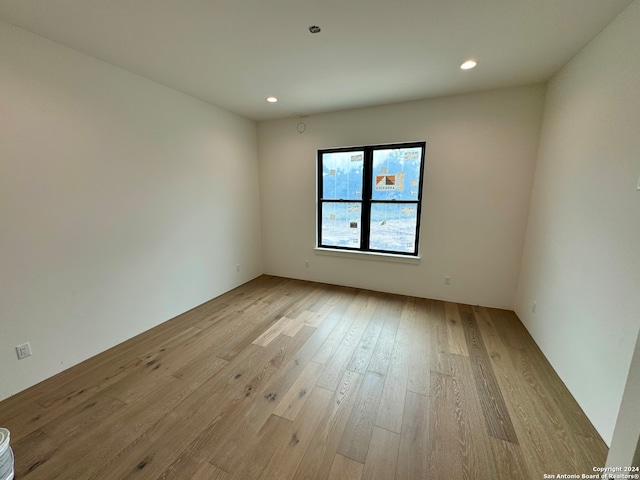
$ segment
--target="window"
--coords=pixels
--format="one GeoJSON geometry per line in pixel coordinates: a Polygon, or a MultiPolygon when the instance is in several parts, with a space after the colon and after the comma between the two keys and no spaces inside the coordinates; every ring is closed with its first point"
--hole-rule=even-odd
{"type": "Polygon", "coordinates": [[[425,142],[408,143],[318,150],[318,213],[318,247],[325,248],[410,255],[417,256],[420,219],[423,167],[424,163],[425,142]]]}

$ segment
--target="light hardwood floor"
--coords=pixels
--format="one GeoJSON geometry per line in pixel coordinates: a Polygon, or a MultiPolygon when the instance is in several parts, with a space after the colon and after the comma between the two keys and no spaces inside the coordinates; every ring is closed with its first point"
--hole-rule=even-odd
{"type": "Polygon", "coordinates": [[[583,474],[605,463],[607,448],[513,312],[273,277],[263,276],[0,403],[0,425],[9,428],[16,459],[16,479],[199,479],[379,479],[383,480],[542,479],[545,473],[583,474]]]}

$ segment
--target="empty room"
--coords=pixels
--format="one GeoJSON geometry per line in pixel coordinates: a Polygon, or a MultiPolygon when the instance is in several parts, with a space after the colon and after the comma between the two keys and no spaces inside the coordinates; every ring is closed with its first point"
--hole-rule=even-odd
{"type": "Polygon", "coordinates": [[[464,480],[640,477],[640,0],[404,1],[152,1],[0,0],[0,480],[142,479],[233,480],[307,479],[464,480]]]}

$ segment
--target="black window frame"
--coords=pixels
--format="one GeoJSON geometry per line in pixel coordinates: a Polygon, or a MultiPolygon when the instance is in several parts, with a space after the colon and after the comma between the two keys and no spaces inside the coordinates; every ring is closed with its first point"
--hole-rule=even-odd
{"type": "Polygon", "coordinates": [[[369,145],[323,149],[317,150],[317,206],[316,210],[317,218],[317,247],[325,249],[398,255],[417,257],[419,253],[419,240],[421,217],[422,195],[424,180],[424,171],[426,151],[426,141],[411,142],[369,145]],[[420,173],[417,200],[381,200],[372,198],[373,194],[372,184],[373,178],[373,157],[374,151],[379,150],[414,148],[421,148],[420,173]],[[370,239],[371,206],[375,204],[415,204],[417,214],[414,247],[414,252],[373,249],[369,247],[370,239]],[[361,199],[348,199],[322,198],[323,191],[323,154],[345,152],[358,152],[364,152],[361,199]],[[361,224],[360,245],[356,247],[326,245],[322,243],[322,211],[324,203],[361,203],[361,224]]]}

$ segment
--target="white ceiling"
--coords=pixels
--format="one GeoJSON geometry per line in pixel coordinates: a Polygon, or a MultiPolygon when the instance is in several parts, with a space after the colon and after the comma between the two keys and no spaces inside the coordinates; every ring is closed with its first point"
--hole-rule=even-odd
{"type": "Polygon", "coordinates": [[[632,0],[122,0],[0,0],[0,19],[226,109],[255,120],[285,117],[300,113],[309,114],[546,81],[623,10],[632,0]],[[469,57],[480,62],[474,70],[462,71],[458,66],[469,57]],[[312,23],[321,26],[322,33],[311,35],[307,29],[312,23]],[[275,94],[281,101],[269,105],[264,98],[275,94]]]}

